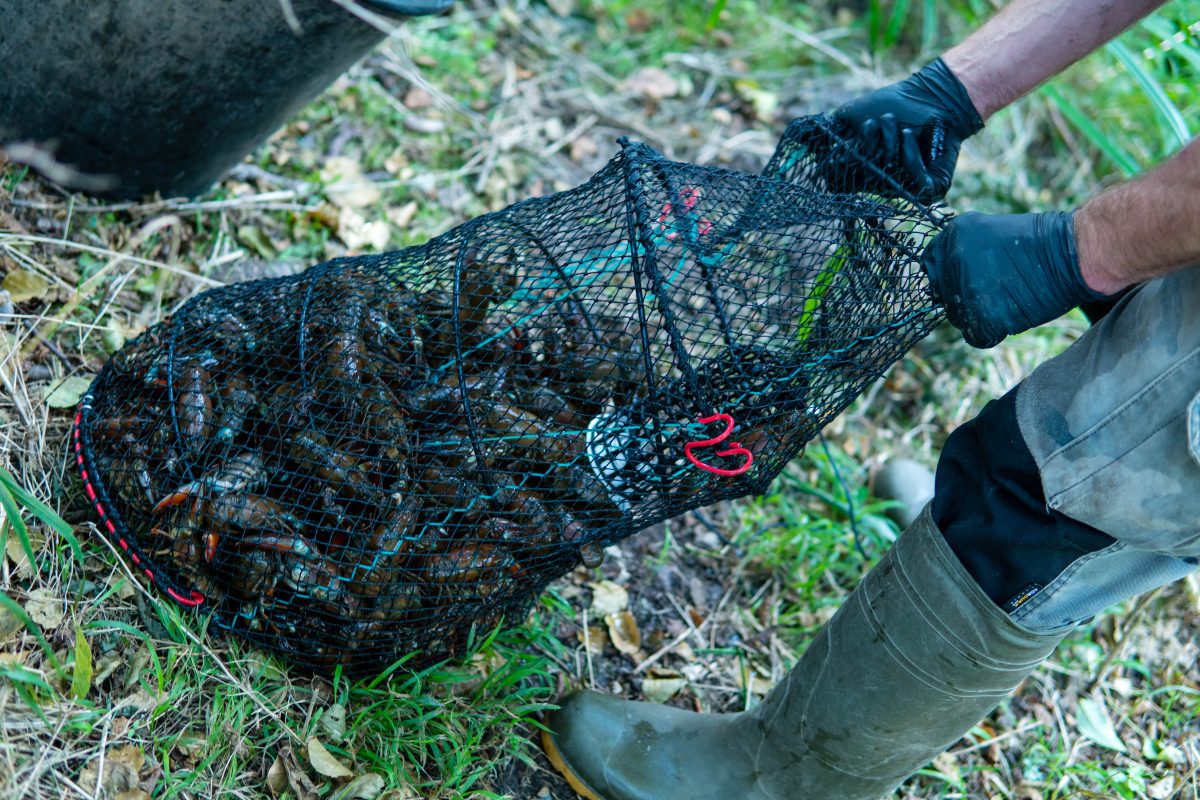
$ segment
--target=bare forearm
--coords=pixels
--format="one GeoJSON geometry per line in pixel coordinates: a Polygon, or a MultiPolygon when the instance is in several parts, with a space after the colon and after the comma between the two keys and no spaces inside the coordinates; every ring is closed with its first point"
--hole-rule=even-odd
{"type": "Polygon", "coordinates": [[[976,108],[984,120],[1116,36],[1135,22],[1163,4],[1164,0],[1012,0],[997,15],[964,41],[944,54],[943,59],[966,88],[976,108]]]}
{"type": "Polygon", "coordinates": [[[1085,204],[1075,215],[1076,242],[1081,273],[1086,283],[1096,291],[1112,293],[1133,284],[1186,267],[1200,263],[1200,227],[1195,223],[1200,217],[1200,141],[1194,141],[1168,161],[1140,178],[1102,193],[1085,204]]]}

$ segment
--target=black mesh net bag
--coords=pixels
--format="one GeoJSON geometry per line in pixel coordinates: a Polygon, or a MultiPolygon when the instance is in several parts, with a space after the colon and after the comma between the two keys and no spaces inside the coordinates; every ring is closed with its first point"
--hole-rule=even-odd
{"type": "Polygon", "coordinates": [[[760,493],[811,438],[941,318],[918,261],[926,241],[943,223],[938,211],[914,203],[828,191],[830,175],[850,162],[825,121],[815,117],[792,123],[765,177],[668,161],[644,145],[630,143],[586,185],[472,220],[419,247],[382,255],[335,259],[292,277],[227,286],[200,294],[112,357],[80,405],[74,451],[102,528],[146,575],[179,603],[212,608],[215,624],[316,669],[374,670],[415,651],[419,663],[457,653],[472,634],[521,617],[546,584],[579,564],[596,565],[605,546],[658,521],[719,500],[760,493]]]}

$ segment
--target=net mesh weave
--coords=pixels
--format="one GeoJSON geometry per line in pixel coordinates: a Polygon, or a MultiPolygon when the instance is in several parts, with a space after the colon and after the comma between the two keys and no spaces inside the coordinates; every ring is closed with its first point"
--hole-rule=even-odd
{"type": "Polygon", "coordinates": [[[215,624],[317,669],[375,670],[415,650],[421,663],[458,652],[472,631],[519,619],[545,585],[577,565],[597,565],[603,547],[656,522],[717,501],[761,492],[811,438],[941,318],[918,261],[925,243],[943,224],[939,212],[915,203],[828,192],[829,163],[845,164],[844,149],[823,117],[793,122],[763,177],[668,161],[645,145],[630,143],[584,186],[474,219],[421,246],[387,254],[336,259],[292,277],[233,285],[202,293],[112,357],[81,404],[76,431],[76,457],[104,528],[152,580],[181,603],[213,608],[215,624]]]}

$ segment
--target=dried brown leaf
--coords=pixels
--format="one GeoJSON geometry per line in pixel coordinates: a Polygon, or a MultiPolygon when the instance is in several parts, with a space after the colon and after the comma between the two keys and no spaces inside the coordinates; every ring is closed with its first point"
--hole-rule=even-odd
{"type": "Polygon", "coordinates": [[[353,777],[353,773],[326,749],[325,745],[317,737],[312,737],[307,742],[308,759],[313,768],[320,774],[326,777],[337,779],[347,779],[353,777]]]}
{"type": "Polygon", "coordinates": [[[360,208],[372,205],[380,200],[382,196],[381,190],[363,174],[361,164],[353,158],[338,156],[327,160],[321,172],[322,179],[326,184],[325,192],[331,202],[342,208],[360,208]]]}
{"type": "MultiPolygon", "coordinates": [[[[5,543],[5,549],[7,556],[13,565],[13,572],[17,577],[24,578],[32,576],[32,569],[25,550],[17,536],[9,535],[5,543]]],[[[28,531],[30,543],[35,553],[40,550],[44,540],[41,534],[35,527],[28,531]]],[[[0,626],[0,636],[4,632],[0,626]]]]}
{"type": "Polygon", "coordinates": [[[680,88],[679,82],[668,72],[658,67],[644,67],[632,75],[625,83],[625,88],[630,91],[638,93],[652,100],[659,100],[676,96],[679,92],[680,88]]]}
{"type": "Polygon", "coordinates": [[[32,620],[45,631],[54,629],[63,623],[65,612],[65,605],[63,599],[50,590],[42,587],[31,591],[25,603],[25,610],[32,620]]]}
{"type": "Polygon", "coordinates": [[[592,591],[591,614],[600,619],[627,609],[629,600],[627,591],[621,586],[610,580],[602,580],[589,585],[592,591]]]}
{"type": "Polygon", "coordinates": [[[427,108],[433,105],[433,97],[429,92],[422,88],[417,86],[412,86],[406,93],[403,100],[405,107],[411,110],[417,110],[427,108]]]}
{"type": "Polygon", "coordinates": [[[664,703],[684,688],[687,684],[687,679],[677,670],[655,667],[648,670],[647,675],[642,684],[642,694],[647,701],[658,703],[664,703]]]}
{"type": "Polygon", "coordinates": [[[141,789],[139,773],[145,763],[144,751],[135,746],[129,745],[106,750],[103,766],[103,774],[100,773],[100,758],[94,760],[82,768],[77,782],[90,790],[96,786],[98,775],[102,796],[115,797],[127,792],[135,792],[141,789]]]}
{"type": "Polygon", "coordinates": [[[593,656],[601,656],[609,640],[608,635],[603,627],[596,625],[590,625],[586,630],[586,637],[584,629],[580,629],[576,634],[578,641],[586,647],[593,656]]]}
{"type": "Polygon", "coordinates": [[[382,792],[385,786],[385,781],[382,776],[374,773],[368,773],[357,777],[333,796],[333,800],[375,800],[382,792]]]}
{"type": "Polygon", "coordinates": [[[341,741],[346,732],[346,720],[347,714],[345,706],[339,703],[334,703],[326,709],[320,720],[320,725],[331,737],[335,741],[341,741]]]}
{"type": "Polygon", "coordinates": [[[406,228],[412,221],[419,209],[418,205],[416,201],[410,201],[396,208],[392,208],[387,211],[387,216],[390,222],[399,228],[406,228]]]}
{"type": "Polygon", "coordinates": [[[271,795],[277,797],[283,793],[288,787],[287,775],[283,757],[282,755],[278,755],[268,770],[266,777],[266,783],[271,795]]]}
{"type": "Polygon", "coordinates": [[[7,292],[14,303],[20,303],[35,299],[42,299],[48,294],[51,287],[50,282],[38,273],[27,270],[16,270],[8,274],[0,285],[7,292]]]}
{"type": "Polygon", "coordinates": [[[610,639],[617,650],[625,655],[632,655],[641,649],[641,634],[636,621],[632,614],[628,610],[605,616],[610,639]]]}

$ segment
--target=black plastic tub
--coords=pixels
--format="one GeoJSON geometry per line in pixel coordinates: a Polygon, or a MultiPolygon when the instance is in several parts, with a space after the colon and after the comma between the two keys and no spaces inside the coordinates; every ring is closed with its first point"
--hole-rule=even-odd
{"type": "MultiPolygon", "coordinates": [[[[0,144],[31,144],[50,152],[55,160],[88,177],[82,180],[59,179],[69,186],[116,198],[135,199],[157,192],[165,196],[192,196],[201,193],[382,39],[385,34],[334,0],[19,0],[0,0],[0,144]]],[[[454,0],[359,0],[362,8],[394,18],[445,11],[454,0]]]]}

